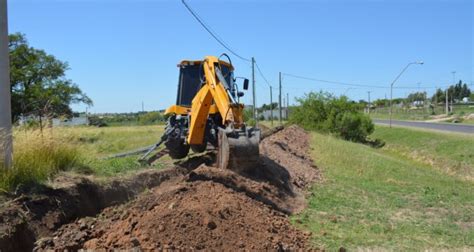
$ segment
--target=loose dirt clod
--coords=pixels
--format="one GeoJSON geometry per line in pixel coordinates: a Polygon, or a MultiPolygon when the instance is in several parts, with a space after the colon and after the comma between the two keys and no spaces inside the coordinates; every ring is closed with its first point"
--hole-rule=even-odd
{"type": "Polygon", "coordinates": [[[251,172],[239,174],[230,170],[223,170],[213,167],[208,155],[204,157],[205,161],[199,162],[200,157],[194,157],[179,165],[186,169],[185,175],[176,176],[172,182],[165,182],[125,204],[106,208],[94,217],[83,218],[57,228],[53,234],[38,240],[35,250],[66,250],[115,248],[120,249],[138,248],[143,249],[178,249],[255,250],[283,250],[305,248],[310,234],[298,230],[289,223],[287,215],[299,211],[305,206],[304,189],[320,178],[319,171],[313,164],[307,153],[309,148],[309,135],[299,127],[291,126],[265,138],[260,144],[261,160],[251,172]]]}

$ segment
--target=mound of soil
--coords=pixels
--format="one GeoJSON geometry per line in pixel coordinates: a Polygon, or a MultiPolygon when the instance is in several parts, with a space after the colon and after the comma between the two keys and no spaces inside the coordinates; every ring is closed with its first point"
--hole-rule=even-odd
{"type": "Polygon", "coordinates": [[[310,135],[301,128],[295,125],[291,125],[283,130],[276,133],[264,139],[260,145],[260,151],[264,161],[268,163],[274,162],[287,170],[290,176],[291,183],[300,189],[304,189],[311,185],[313,182],[321,179],[320,172],[314,164],[309,152],[310,148],[310,135]]]}
{"type": "Polygon", "coordinates": [[[180,168],[173,168],[160,171],[152,170],[143,171],[131,177],[115,179],[106,183],[97,183],[87,178],[81,177],[59,176],[52,182],[53,188],[44,186],[37,188],[32,192],[22,195],[4,203],[0,207],[0,251],[31,251],[34,247],[34,243],[38,238],[52,235],[59,227],[76,219],[88,216],[94,216],[106,207],[124,203],[134,198],[146,189],[156,187],[164,182],[184,176],[187,170],[180,168]]]}
{"type": "MultiPolygon", "coordinates": [[[[35,250],[50,250],[109,249],[113,248],[122,249],[169,249],[280,250],[308,248],[307,242],[310,234],[298,230],[289,223],[288,215],[299,211],[305,207],[304,193],[306,188],[320,178],[319,171],[313,164],[308,154],[309,146],[309,135],[303,130],[296,126],[275,130],[260,143],[261,159],[254,169],[245,173],[239,173],[229,170],[223,170],[213,167],[214,155],[195,156],[177,164],[174,176],[170,170],[159,171],[168,175],[158,176],[162,181],[151,189],[125,204],[115,205],[109,200],[96,206],[101,209],[85,214],[76,214],[76,220],[71,223],[71,215],[65,220],[56,223],[47,231],[39,235],[34,231],[36,242],[35,250]]],[[[107,189],[94,189],[100,193],[88,200],[102,202],[107,200],[107,189]]],[[[50,208],[44,208],[45,215],[56,213],[50,208]]],[[[81,198],[88,197],[86,192],[81,198]]],[[[77,207],[76,212],[82,211],[77,207]]]]}
{"type": "Polygon", "coordinates": [[[104,211],[98,218],[90,220],[88,224],[84,222],[79,222],[63,227],[57,234],[59,238],[42,242],[55,244],[51,248],[58,250],[83,248],[90,249],[98,249],[109,248],[126,249],[137,247],[144,249],[222,249],[226,250],[241,249],[252,249],[259,250],[304,248],[308,235],[297,230],[290,225],[285,215],[262,203],[254,201],[243,193],[236,192],[221,184],[210,181],[196,181],[165,192],[158,190],[147,193],[134,202],[119,209],[110,208],[104,211]]]}

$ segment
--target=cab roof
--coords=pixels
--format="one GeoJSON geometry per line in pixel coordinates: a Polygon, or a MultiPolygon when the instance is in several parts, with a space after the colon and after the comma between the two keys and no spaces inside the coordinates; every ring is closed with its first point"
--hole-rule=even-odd
{"type": "MultiPolygon", "coordinates": [[[[183,60],[176,66],[178,67],[190,65],[198,65],[202,63],[204,61],[202,60],[183,60]]],[[[229,64],[229,63],[225,61],[219,60],[220,63],[226,66],[231,68],[231,70],[234,70],[233,66],[229,64]]]]}

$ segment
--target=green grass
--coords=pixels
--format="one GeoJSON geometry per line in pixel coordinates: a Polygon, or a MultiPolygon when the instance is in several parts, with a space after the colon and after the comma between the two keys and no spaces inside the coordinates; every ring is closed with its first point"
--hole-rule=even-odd
{"type": "MultiPolygon", "coordinates": [[[[104,159],[111,155],[124,152],[151,145],[159,141],[165,127],[161,125],[154,126],[131,126],[109,127],[98,128],[94,127],[65,127],[56,129],[57,133],[70,141],[77,146],[86,157],[84,161],[85,165],[81,169],[86,172],[92,172],[97,175],[110,176],[144,168],[136,160],[140,157],[136,155],[122,158],[104,159]]],[[[158,163],[157,165],[158,168],[162,166],[158,163]]]]}
{"type": "Polygon", "coordinates": [[[86,153],[98,157],[104,157],[121,152],[131,150],[153,144],[159,141],[164,129],[164,125],[154,125],[152,126],[128,126],[106,127],[99,128],[95,127],[65,127],[55,128],[54,131],[61,136],[80,146],[86,153]]]}
{"type": "MultiPolygon", "coordinates": [[[[414,109],[408,110],[396,108],[393,109],[392,119],[397,120],[426,120],[430,119],[430,113],[431,112],[426,109],[414,109]]],[[[370,112],[370,117],[376,119],[390,119],[389,108],[378,108],[370,112]]],[[[436,111],[442,113],[442,111],[436,111]]]]}
{"type": "Polygon", "coordinates": [[[396,156],[401,156],[402,158],[411,159],[438,169],[448,174],[455,175],[459,177],[474,181],[474,135],[450,133],[443,133],[432,131],[424,131],[420,129],[412,129],[399,127],[389,128],[385,126],[378,126],[371,137],[382,139],[387,143],[382,149],[396,156]]]}
{"type": "MultiPolygon", "coordinates": [[[[397,120],[427,120],[432,119],[432,110],[427,108],[409,109],[405,109],[394,107],[393,110],[392,119],[397,120]]],[[[467,115],[474,112],[474,105],[456,104],[455,103],[453,111],[454,111],[453,115],[458,116],[467,115]]],[[[384,108],[377,108],[371,111],[370,118],[379,119],[389,119],[390,117],[389,110],[389,106],[384,108]]],[[[445,106],[437,106],[435,109],[435,115],[445,115],[445,106]]],[[[461,123],[470,123],[464,121],[461,123]]]]}
{"type": "MultiPolygon", "coordinates": [[[[72,171],[84,173],[92,173],[98,176],[110,176],[138,170],[144,168],[137,161],[138,155],[120,158],[108,159],[103,159],[110,155],[136,149],[142,147],[151,145],[157,142],[164,130],[164,126],[123,126],[121,127],[106,127],[102,128],[90,127],[61,127],[44,130],[42,134],[39,130],[27,130],[16,128],[14,132],[14,159],[13,168],[8,171],[3,170],[0,174],[0,190],[7,191],[13,191],[17,186],[44,182],[60,171],[72,171]]],[[[163,164],[158,162],[152,167],[161,168],[163,164]]]]}
{"type": "MultiPolygon", "coordinates": [[[[390,149],[376,149],[360,144],[345,141],[316,133],[312,133],[313,158],[323,173],[324,181],[312,188],[308,209],[293,217],[295,224],[313,232],[312,243],[317,247],[333,250],[343,247],[350,249],[366,249],[403,251],[408,250],[416,251],[435,248],[474,248],[474,183],[445,173],[413,158],[408,157],[390,149]]],[[[431,133],[427,135],[417,131],[410,132],[403,129],[387,132],[385,128],[377,128],[375,135],[386,141],[389,147],[399,144],[408,148],[415,147],[417,141],[425,144],[431,133]],[[410,136],[414,141],[409,141],[410,136]]],[[[423,146],[427,153],[438,153],[447,159],[460,160],[460,156],[455,153],[462,149],[463,142],[456,136],[446,135],[446,140],[442,140],[446,147],[438,149],[434,146],[423,146]]],[[[467,163],[473,170],[472,160],[467,163]]],[[[472,145],[472,138],[467,143],[472,145]]]]}

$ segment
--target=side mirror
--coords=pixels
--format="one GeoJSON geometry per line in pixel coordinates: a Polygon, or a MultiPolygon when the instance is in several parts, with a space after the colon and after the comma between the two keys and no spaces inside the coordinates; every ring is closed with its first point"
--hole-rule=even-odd
{"type": "Polygon", "coordinates": [[[249,80],[248,79],[244,79],[243,88],[244,90],[248,90],[249,84],[249,80]]]}
{"type": "Polygon", "coordinates": [[[238,92],[237,95],[239,97],[243,97],[244,96],[244,92],[238,92]]]}

